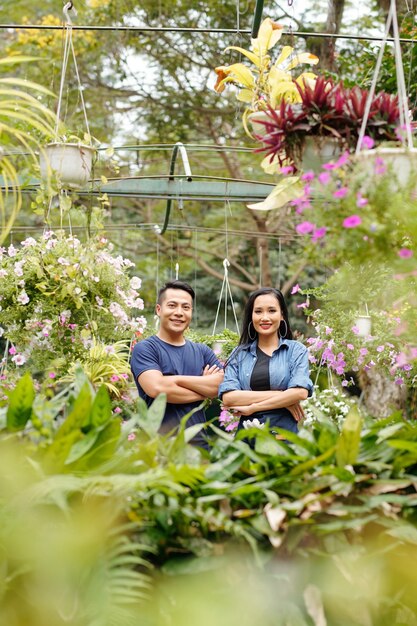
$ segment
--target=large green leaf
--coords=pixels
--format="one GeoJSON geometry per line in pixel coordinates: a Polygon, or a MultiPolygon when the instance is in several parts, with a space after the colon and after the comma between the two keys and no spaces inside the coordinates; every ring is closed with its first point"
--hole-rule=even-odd
{"type": "Polygon", "coordinates": [[[23,429],[30,418],[32,413],[32,407],[35,396],[35,392],[32,379],[29,373],[25,373],[19,380],[14,390],[10,393],[6,418],[7,428],[12,431],[18,431],[23,429]]]}
{"type": "Polygon", "coordinates": [[[96,442],[99,435],[99,431],[95,430],[91,430],[88,434],[84,436],[80,439],[75,442],[71,448],[69,453],[65,461],[65,466],[76,461],[83,456],[93,447],[96,442]]]}
{"type": "Polygon", "coordinates": [[[343,467],[347,465],[352,465],[356,463],[358,457],[361,434],[362,419],[356,407],[352,407],[345,419],[340,437],[337,443],[336,450],[336,456],[338,467],[343,467]]]}
{"type": "Polygon", "coordinates": [[[97,427],[103,426],[105,424],[112,418],[112,411],[110,398],[107,389],[105,385],[101,385],[94,399],[91,411],[90,418],[92,426],[97,427]]]}
{"type": "Polygon", "coordinates": [[[76,398],[71,412],[70,413],[61,425],[56,434],[55,439],[56,440],[60,438],[65,437],[75,429],[80,429],[85,425],[89,423],[92,400],[89,385],[85,383],[76,398]]]}
{"type": "Polygon", "coordinates": [[[166,394],[160,394],[155,399],[146,412],[141,415],[140,425],[149,437],[154,437],[157,433],[162,423],[165,414],[166,402],[166,394]]]}

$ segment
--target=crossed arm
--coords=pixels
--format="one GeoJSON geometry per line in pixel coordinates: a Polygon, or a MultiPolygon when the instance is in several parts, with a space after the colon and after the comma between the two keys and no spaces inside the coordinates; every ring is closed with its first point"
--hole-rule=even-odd
{"type": "Polygon", "coordinates": [[[291,413],[296,421],[302,418],[304,414],[300,402],[308,398],[308,391],[300,386],[281,391],[275,390],[263,391],[236,390],[223,393],[222,399],[225,406],[237,416],[249,416],[258,411],[280,408],[287,408],[291,413]]]}
{"type": "Polygon", "coordinates": [[[201,376],[187,376],[181,375],[165,376],[158,370],[148,370],[142,373],[138,378],[139,384],[148,396],[154,398],[161,393],[166,393],[168,403],[178,404],[201,401],[207,398],[213,398],[218,396],[218,388],[223,379],[224,374],[222,369],[215,365],[212,366],[206,365],[201,376]]]}

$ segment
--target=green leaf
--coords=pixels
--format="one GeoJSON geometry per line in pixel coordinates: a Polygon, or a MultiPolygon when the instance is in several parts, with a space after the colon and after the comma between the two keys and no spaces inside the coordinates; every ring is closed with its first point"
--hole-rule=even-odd
{"type": "Polygon", "coordinates": [[[76,461],[89,451],[94,445],[99,435],[99,431],[95,430],[91,430],[88,434],[84,436],[73,444],[65,461],[65,466],[76,461]]]}
{"type": "Polygon", "coordinates": [[[157,433],[163,420],[165,414],[166,402],[166,394],[160,394],[155,399],[146,412],[142,414],[140,421],[140,425],[149,437],[154,437],[157,433]]]}
{"type": "Polygon", "coordinates": [[[19,380],[14,390],[10,393],[6,418],[7,428],[12,431],[18,431],[23,429],[30,418],[32,413],[32,407],[35,396],[35,392],[32,379],[29,373],[25,373],[19,380]]]}
{"type": "Polygon", "coordinates": [[[352,407],[344,421],[341,434],[336,446],[336,457],[338,466],[342,467],[355,464],[358,456],[361,434],[362,419],[356,407],[352,407]]]}
{"type": "Polygon", "coordinates": [[[81,429],[82,426],[89,423],[91,407],[91,394],[90,389],[87,383],[85,383],[75,400],[73,408],[70,414],[69,414],[56,433],[55,440],[65,437],[73,431],[81,429]]]}
{"type": "Polygon", "coordinates": [[[95,427],[99,427],[104,425],[112,418],[112,414],[111,403],[107,389],[105,385],[101,385],[94,399],[92,407],[90,416],[91,424],[95,427]]]}

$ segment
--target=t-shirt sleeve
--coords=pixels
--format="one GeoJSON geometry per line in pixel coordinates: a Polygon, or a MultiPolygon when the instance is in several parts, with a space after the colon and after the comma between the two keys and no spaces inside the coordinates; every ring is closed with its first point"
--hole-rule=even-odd
{"type": "Polygon", "coordinates": [[[313,384],[310,378],[309,371],[308,351],[306,347],[298,341],[294,346],[289,366],[290,366],[290,377],[288,385],[288,388],[300,387],[306,389],[309,397],[313,394],[313,384]]]}
{"type": "Polygon", "coordinates": [[[239,367],[237,357],[232,354],[227,363],[225,369],[224,379],[219,388],[219,396],[221,399],[223,394],[229,391],[240,390],[242,389],[239,379],[239,367]]]}
{"type": "Polygon", "coordinates": [[[131,359],[131,368],[135,381],[144,372],[148,370],[157,370],[162,371],[157,350],[153,344],[145,340],[138,343],[134,346],[131,359]]]}
{"type": "Polygon", "coordinates": [[[203,348],[203,356],[205,364],[206,365],[216,365],[222,369],[224,368],[224,366],[219,360],[211,348],[210,348],[204,344],[200,344],[203,348]]]}

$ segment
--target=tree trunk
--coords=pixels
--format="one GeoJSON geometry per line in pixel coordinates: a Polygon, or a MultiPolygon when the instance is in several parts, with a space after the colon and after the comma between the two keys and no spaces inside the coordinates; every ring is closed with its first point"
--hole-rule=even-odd
{"type": "MultiPolygon", "coordinates": [[[[341,25],[345,4],[345,0],[328,0],[328,11],[325,29],[325,33],[335,34],[339,33],[341,25]]],[[[323,38],[321,41],[319,57],[320,59],[320,66],[322,70],[337,71],[337,65],[335,61],[335,52],[336,38],[323,38]]]]}
{"type": "Polygon", "coordinates": [[[396,410],[405,410],[407,392],[406,385],[402,386],[396,385],[394,381],[389,379],[380,372],[374,368],[367,371],[362,370],[359,377],[361,387],[363,395],[363,401],[367,411],[372,417],[381,418],[387,417],[396,410]]]}

